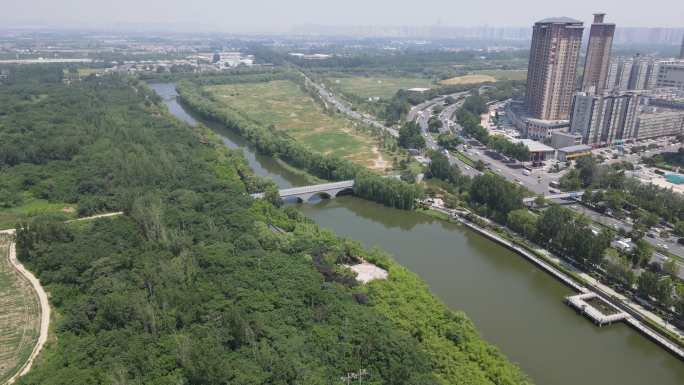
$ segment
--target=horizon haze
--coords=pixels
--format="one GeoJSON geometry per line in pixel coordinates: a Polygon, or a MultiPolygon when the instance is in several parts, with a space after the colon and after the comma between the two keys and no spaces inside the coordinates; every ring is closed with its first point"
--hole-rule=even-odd
{"type": "Polygon", "coordinates": [[[634,8],[619,0],[604,0],[597,5],[595,1],[581,0],[561,3],[536,0],[523,0],[513,3],[503,0],[499,0],[463,5],[442,0],[425,0],[419,4],[406,1],[377,0],[373,2],[349,0],[345,4],[310,0],[295,0],[287,1],[257,0],[249,2],[223,2],[216,0],[198,0],[191,3],[178,0],[150,1],[119,0],[115,2],[99,0],[68,0],[64,1],[28,0],[18,2],[2,0],[3,11],[0,18],[5,27],[58,28],[104,28],[153,27],[165,29],[246,33],[290,32],[293,28],[309,25],[324,26],[457,26],[461,27],[484,26],[529,27],[536,21],[551,16],[568,16],[590,24],[594,12],[608,13],[607,21],[623,27],[684,27],[684,3],[674,0],[654,0],[634,13],[634,8]]]}

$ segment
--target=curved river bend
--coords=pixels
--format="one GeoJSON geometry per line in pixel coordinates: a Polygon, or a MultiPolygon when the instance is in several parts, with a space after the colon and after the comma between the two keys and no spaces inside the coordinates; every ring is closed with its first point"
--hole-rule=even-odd
{"type": "MultiPolygon", "coordinates": [[[[365,200],[347,196],[328,201],[298,205],[300,210],[323,227],[329,228],[340,235],[357,240],[370,247],[377,246],[392,253],[397,261],[418,274],[428,283],[432,291],[451,308],[464,311],[473,321],[484,338],[497,346],[539,384],[572,385],[580,384],[653,385],[684,385],[684,367],[683,363],[623,323],[599,328],[563,303],[563,298],[573,292],[514,253],[461,226],[440,221],[415,213],[388,208],[365,200]]],[[[257,154],[242,138],[218,125],[202,121],[223,137],[224,144],[232,148],[241,148],[256,174],[272,178],[282,187],[303,185],[303,178],[287,171],[271,158],[257,154]]],[[[171,113],[180,119],[193,125],[199,120],[191,115],[177,102],[174,84],[151,84],[152,88],[163,98],[171,113]]]]}

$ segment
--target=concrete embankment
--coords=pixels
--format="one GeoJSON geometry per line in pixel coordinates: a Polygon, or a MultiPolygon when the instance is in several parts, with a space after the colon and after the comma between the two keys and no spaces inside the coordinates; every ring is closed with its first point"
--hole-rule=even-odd
{"type": "Polygon", "coordinates": [[[553,266],[531,252],[498,235],[475,224],[461,217],[450,210],[434,206],[430,208],[441,213],[446,214],[455,219],[470,229],[484,236],[517,253],[536,265],[569,287],[580,293],[593,293],[614,307],[623,311],[630,316],[624,317],[624,321],[629,325],[680,359],[684,361],[684,349],[680,346],[651,328],[646,323],[645,317],[636,310],[621,301],[616,301],[612,295],[599,287],[586,282],[580,283],[576,280],[553,266]]]}

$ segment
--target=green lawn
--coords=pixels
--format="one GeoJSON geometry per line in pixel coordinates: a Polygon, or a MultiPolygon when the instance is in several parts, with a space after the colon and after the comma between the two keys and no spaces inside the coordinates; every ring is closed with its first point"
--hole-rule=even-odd
{"type": "Polygon", "coordinates": [[[435,87],[431,80],[423,78],[405,77],[359,77],[336,77],[327,79],[332,83],[334,87],[345,93],[355,95],[364,98],[379,97],[385,99],[389,99],[400,89],[405,89],[419,87],[428,88],[435,87]]]}
{"type": "Polygon", "coordinates": [[[64,217],[65,220],[75,218],[76,209],[74,205],[62,203],[52,203],[45,200],[27,197],[22,205],[6,209],[0,209],[0,229],[14,228],[19,221],[31,217],[43,214],[55,214],[64,217]]]}
{"type": "Polygon", "coordinates": [[[283,130],[306,146],[320,153],[342,157],[376,170],[383,170],[391,165],[381,153],[376,138],[353,129],[356,123],[339,116],[332,116],[325,113],[322,107],[294,83],[286,80],[279,80],[263,83],[234,84],[210,86],[205,88],[220,102],[233,109],[239,111],[260,123],[268,126],[272,125],[278,129],[283,130]]]}
{"type": "Polygon", "coordinates": [[[0,319],[0,383],[3,383],[19,370],[31,353],[39,335],[40,319],[40,306],[37,298],[29,282],[17,273],[9,263],[7,254],[9,248],[6,236],[0,235],[0,309],[2,309],[0,319]]]}

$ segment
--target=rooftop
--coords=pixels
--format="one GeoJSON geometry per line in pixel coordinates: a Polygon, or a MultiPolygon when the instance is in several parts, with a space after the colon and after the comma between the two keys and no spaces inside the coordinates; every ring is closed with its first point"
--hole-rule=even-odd
{"type": "Polygon", "coordinates": [[[565,147],[559,149],[557,150],[566,153],[571,153],[580,152],[591,151],[592,147],[585,145],[579,144],[581,145],[576,145],[565,147]]]}
{"type": "Polygon", "coordinates": [[[574,19],[567,17],[551,17],[539,21],[536,23],[582,23],[582,21],[574,19]]]}
{"type": "Polygon", "coordinates": [[[540,142],[529,139],[519,139],[515,141],[518,143],[522,143],[527,147],[530,152],[553,152],[556,150],[555,149],[544,144],[540,142]]]}

